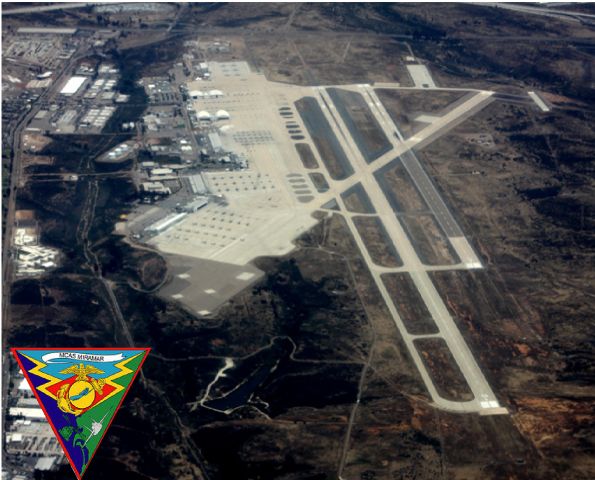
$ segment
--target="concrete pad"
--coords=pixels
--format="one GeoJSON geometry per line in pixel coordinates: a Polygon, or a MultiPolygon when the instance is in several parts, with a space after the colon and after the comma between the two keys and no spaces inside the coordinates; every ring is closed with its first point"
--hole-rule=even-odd
{"type": "Polygon", "coordinates": [[[239,275],[235,277],[235,278],[239,280],[246,281],[251,279],[254,277],[254,273],[250,272],[244,272],[239,275]]]}
{"type": "Polygon", "coordinates": [[[529,91],[528,94],[542,111],[544,112],[548,112],[551,110],[550,109],[540,97],[533,91],[529,91]]]}
{"type": "Polygon", "coordinates": [[[440,117],[433,115],[423,114],[418,116],[413,120],[417,122],[428,123],[432,123],[438,120],[440,117]]]}
{"type": "Polygon", "coordinates": [[[178,255],[165,255],[172,278],[166,285],[159,290],[158,295],[167,300],[175,299],[194,312],[206,311],[210,313],[213,312],[230,298],[260,279],[263,275],[262,271],[251,265],[242,266],[178,255]],[[239,275],[244,275],[243,279],[236,279],[239,275]],[[186,278],[180,278],[180,274],[185,274],[186,278]],[[249,273],[251,278],[246,278],[249,273]]]}
{"type": "Polygon", "coordinates": [[[449,237],[451,244],[455,250],[461,261],[468,269],[478,269],[483,268],[481,262],[475,253],[473,249],[465,237],[449,237]]]}
{"type": "Polygon", "coordinates": [[[500,415],[509,415],[510,412],[505,408],[503,407],[499,407],[495,408],[488,408],[480,410],[479,413],[481,416],[500,415]]]}
{"type": "Polygon", "coordinates": [[[408,71],[416,87],[421,88],[437,88],[433,80],[429,71],[425,65],[407,65],[408,71]]]}

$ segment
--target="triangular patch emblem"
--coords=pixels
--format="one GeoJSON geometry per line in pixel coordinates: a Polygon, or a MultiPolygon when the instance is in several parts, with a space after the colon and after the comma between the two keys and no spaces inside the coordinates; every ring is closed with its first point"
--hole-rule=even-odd
{"type": "Polygon", "coordinates": [[[107,349],[95,348],[58,348],[50,349],[28,348],[13,348],[12,351],[20,367],[66,455],[78,479],[84,474],[149,352],[150,348],[111,348],[107,349]]]}

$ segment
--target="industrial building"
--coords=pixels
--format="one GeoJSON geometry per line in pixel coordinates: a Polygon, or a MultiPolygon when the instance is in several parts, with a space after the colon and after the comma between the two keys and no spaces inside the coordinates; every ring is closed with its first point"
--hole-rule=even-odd
{"type": "MultiPolygon", "coordinates": [[[[10,402],[4,426],[6,452],[12,455],[20,456],[26,461],[20,465],[31,470],[51,470],[63,459],[63,452],[59,443],[46,420],[45,416],[36,399],[27,381],[20,373],[13,376],[16,387],[10,394],[10,402]]],[[[23,478],[32,478],[30,475],[23,478]]]]}
{"type": "Polygon", "coordinates": [[[218,153],[223,151],[223,147],[220,136],[218,133],[214,132],[208,134],[208,136],[209,142],[213,150],[213,151],[218,153]]]}
{"type": "Polygon", "coordinates": [[[37,420],[45,420],[45,416],[41,408],[37,407],[38,408],[32,407],[9,407],[9,415],[13,417],[23,417],[28,419],[37,420]]]}
{"type": "Polygon", "coordinates": [[[34,467],[35,470],[44,471],[48,471],[52,469],[56,463],[57,459],[57,457],[40,457],[34,467]]]}
{"type": "Polygon", "coordinates": [[[36,244],[38,236],[36,230],[31,228],[17,228],[16,230],[14,242],[16,246],[32,245],[36,244]]]}
{"type": "Polygon", "coordinates": [[[212,118],[211,114],[207,111],[203,110],[198,112],[198,119],[202,121],[210,121],[212,118]]]}
{"type": "Polygon", "coordinates": [[[59,93],[66,96],[71,96],[77,93],[79,90],[85,83],[88,80],[87,77],[81,76],[71,76],[59,93]]]}
{"type": "Polygon", "coordinates": [[[184,212],[190,213],[194,213],[208,204],[208,198],[206,197],[196,197],[194,200],[187,204],[182,206],[181,209],[184,212]]]}
{"type": "Polygon", "coordinates": [[[101,163],[118,163],[123,162],[128,159],[136,152],[136,145],[131,142],[124,142],[103,155],[95,160],[96,162],[101,163]]]}
{"type": "Polygon", "coordinates": [[[173,170],[170,168],[155,168],[151,170],[151,176],[168,175],[169,175],[173,174],[173,170]]]}
{"type": "Polygon", "coordinates": [[[41,27],[21,27],[17,29],[17,33],[22,34],[56,34],[73,35],[77,32],[77,28],[63,28],[41,27]]]}
{"type": "Polygon", "coordinates": [[[187,177],[190,184],[191,189],[193,193],[199,195],[203,195],[208,193],[208,189],[201,174],[196,175],[191,175],[187,177]]]}
{"type": "Polygon", "coordinates": [[[146,193],[161,195],[170,195],[172,190],[168,187],[165,187],[161,182],[142,182],[141,185],[141,190],[146,193]]]}
{"type": "Polygon", "coordinates": [[[153,234],[157,234],[162,233],[169,228],[183,220],[187,216],[187,212],[181,213],[175,213],[171,214],[147,227],[145,230],[148,233],[153,234]]]}
{"type": "Polygon", "coordinates": [[[88,111],[81,120],[79,127],[82,128],[87,128],[102,129],[105,125],[113,113],[115,112],[116,108],[112,106],[107,106],[100,108],[92,108],[88,110],[88,111]]]}
{"type": "Polygon", "coordinates": [[[17,275],[35,275],[43,273],[48,269],[55,267],[58,251],[54,249],[37,245],[23,245],[18,248],[17,255],[17,275]]]}

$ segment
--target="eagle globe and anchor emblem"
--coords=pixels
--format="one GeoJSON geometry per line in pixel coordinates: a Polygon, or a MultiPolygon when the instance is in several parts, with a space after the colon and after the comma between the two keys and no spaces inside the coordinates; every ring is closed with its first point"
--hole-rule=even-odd
{"type": "Polygon", "coordinates": [[[20,367],[66,455],[78,480],[85,473],[106,432],[149,352],[149,348],[44,349],[40,348],[12,348],[13,353],[20,367]]]}
{"type": "Polygon", "coordinates": [[[103,388],[106,382],[103,378],[97,379],[87,376],[90,374],[104,374],[105,372],[91,365],[85,365],[81,363],[79,366],[72,366],[61,371],[60,374],[67,374],[71,373],[76,375],[76,381],[71,384],[65,384],[58,390],[57,399],[58,406],[63,412],[78,415],[93,404],[96,398],[96,394],[103,395],[103,388]]]}

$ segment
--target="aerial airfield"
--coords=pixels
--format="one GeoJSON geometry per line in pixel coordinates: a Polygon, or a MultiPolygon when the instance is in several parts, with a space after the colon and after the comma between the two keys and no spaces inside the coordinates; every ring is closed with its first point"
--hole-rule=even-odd
{"type": "Polygon", "coordinates": [[[178,177],[183,189],[159,202],[140,206],[118,229],[136,241],[152,246],[167,256],[173,276],[159,294],[180,302],[196,314],[206,317],[226,300],[260,278],[262,274],[251,262],[258,257],[287,255],[294,247],[294,240],[318,223],[313,214],[320,211],[343,216],[436,406],[450,411],[505,414],[443,301],[427,273],[440,270],[482,269],[481,263],[472,246],[416,156],[415,150],[432,142],[495,100],[491,91],[436,87],[428,69],[419,63],[408,66],[416,87],[402,87],[398,84],[366,84],[308,87],[269,82],[263,74],[253,71],[246,62],[211,62],[202,66],[205,74],[185,84],[188,95],[187,109],[208,133],[211,154],[227,155],[230,168],[189,174],[169,169],[153,169],[149,179],[154,185],[178,177]],[[381,98],[408,91],[440,92],[449,101],[439,112],[419,113],[406,133],[397,125],[398,113],[389,110],[381,98]],[[437,350],[456,363],[470,393],[464,400],[446,399],[435,385],[436,372],[429,367],[437,350]],[[424,314],[427,324],[422,332],[414,326],[416,321],[390,285],[401,282],[424,314]]]}

